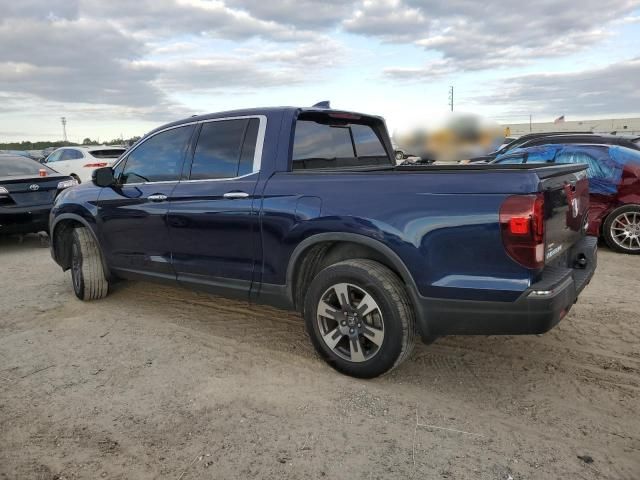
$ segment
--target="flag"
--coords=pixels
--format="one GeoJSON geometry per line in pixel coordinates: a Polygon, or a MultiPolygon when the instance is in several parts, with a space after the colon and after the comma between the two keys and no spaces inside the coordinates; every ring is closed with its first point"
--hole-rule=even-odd
{"type": "Polygon", "coordinates": [[[565,116],[563,115],[555,119],[553,123],[556,124],[560,123],[564,123],[565,121],[565,116]]]}

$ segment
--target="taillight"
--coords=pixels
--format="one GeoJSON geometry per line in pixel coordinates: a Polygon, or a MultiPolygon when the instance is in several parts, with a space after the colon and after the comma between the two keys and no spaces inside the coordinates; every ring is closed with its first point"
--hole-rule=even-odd
{"type": "Polygon", "coordinates": [[[535,195],[516,195],[508,197],[501,206],[499,214],[502,237],[505,249],[511,258],[526,268],[537,269],[544,267],[544,198],[542,193],[535,195]]]}
{"type": "Polygon", "coordinates": [[[84,165],[85,168],[99,168],[108,166],[108,163],[106,162],[102,162],[98,163],[89,163],[84,165]]]}

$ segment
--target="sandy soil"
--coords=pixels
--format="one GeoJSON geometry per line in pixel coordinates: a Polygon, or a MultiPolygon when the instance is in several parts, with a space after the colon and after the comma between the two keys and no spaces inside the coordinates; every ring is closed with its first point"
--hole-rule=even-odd
{"type": "Polygon", "coordinates": [[[411,359],[387,377],[362,382],[336,374],[315,356],[296,315],[147,283],[122,282],[106,300],[84,304],[74,298],[68,277],[51,260],[35,236],[21,244],[15,239],[0,239],[0,478],[74,479],[79,478],[171,478],[175,479],[292,478],[384,479],[388,478],[515,479],[640,479],[640,259],[601,250],[599,271],[570,314],[559,326],[544,336],[510,337],[449,337],[429,346],[419,345],[411,359]]]}

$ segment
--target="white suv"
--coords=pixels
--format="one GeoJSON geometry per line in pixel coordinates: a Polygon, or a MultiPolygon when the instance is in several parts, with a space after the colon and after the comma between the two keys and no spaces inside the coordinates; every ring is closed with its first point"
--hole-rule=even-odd
{"type": "Polygon", "coordinates": [[[45,161],[51,168],[62,174],[72,176],[80,183],[90,181],[93,170],[99,168],[113,165],[118,158],[127,150],[123,147],[94,146],[90,147],[66,147],[60,148],[51,153],[45,161]]]}

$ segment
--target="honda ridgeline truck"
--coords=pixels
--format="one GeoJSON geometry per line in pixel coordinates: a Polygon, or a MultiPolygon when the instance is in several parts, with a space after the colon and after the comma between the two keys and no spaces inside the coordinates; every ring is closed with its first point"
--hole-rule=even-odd
{"type": "Polygon", "coordinates": [[[115,279],[141,279],[159,281],[301,312],[314,348],[332,366],[345,374],[365,378],[377,376],[400,364],[410,353],[416,336],[428,342],[440,336],[458,334],[536,334],[548,331],[565,316],[596,269],[596,238],[585,236],[589,196],[584,165],[494,165],[396,166],[391,143],[383,118],[315,106],[250,109],[196,116],[162,126],[143,137],[114,166],[96,170],[92,181],[60,193],[50,216],[52,258],[65,270],[70,269],[74,292],[82,300],[102,299],[115,279]]]}

